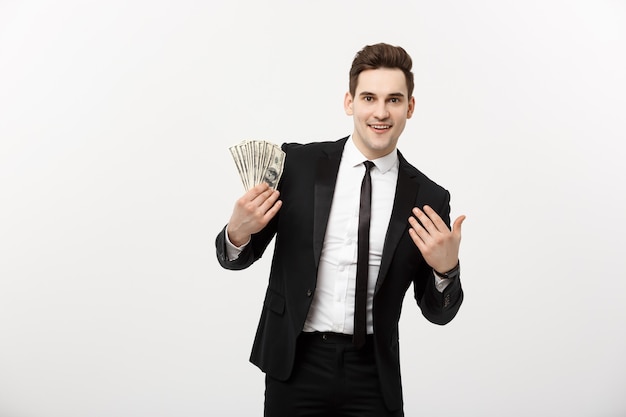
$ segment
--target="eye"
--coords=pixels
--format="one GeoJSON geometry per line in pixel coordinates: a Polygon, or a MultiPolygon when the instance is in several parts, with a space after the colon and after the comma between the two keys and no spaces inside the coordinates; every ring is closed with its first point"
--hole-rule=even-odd
{"type": "Polygon", "coordinates": [[[390,101],[392,103],[398,103],[401,101],[399,100],[401,99],[397,98],[393,97],[395,98],[390,98],[389,102],[390,101]]]}
{"type": "Polygon", "coordinates": [[[371,96],[364,96],[364,100],[367,102],[370,102],[374,100],[375,99],[371,96]]]}

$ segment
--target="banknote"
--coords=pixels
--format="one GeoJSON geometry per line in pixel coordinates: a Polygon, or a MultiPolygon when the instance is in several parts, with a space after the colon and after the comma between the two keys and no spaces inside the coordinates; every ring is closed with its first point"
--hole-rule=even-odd
{"type": "Polygon", "coordinates": [[[246,191],[263,181],[269,184],[271,188],[276,189],[282,175],[284,165],[285,155],[280,146],[268,141],[262,140],[245,140],[228,148],[234,161],[244,187],[246,191]]]}

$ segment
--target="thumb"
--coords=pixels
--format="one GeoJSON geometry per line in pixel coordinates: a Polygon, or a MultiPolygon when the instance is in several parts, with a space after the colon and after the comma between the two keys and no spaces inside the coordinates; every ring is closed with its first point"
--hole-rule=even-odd
{"type": "Polygon", "coordinates": [[[454,232],[460,235],[461,233],[461,228],[462,224],[466,218],[466,216],[464,215],[460,215],[462,216],[457,217],[453,224],[453,232],[454,232]]]}

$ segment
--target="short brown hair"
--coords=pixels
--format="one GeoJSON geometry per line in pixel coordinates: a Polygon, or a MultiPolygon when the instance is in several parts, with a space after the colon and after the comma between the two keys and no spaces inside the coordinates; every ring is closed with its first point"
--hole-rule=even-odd
{"type": "Polygon", "coordinates": [[[408,53],[401,47],[391,45],[384,43],[380,43],[373,45],[367,45],[356,54],[351,67],[349,75],[349,91],[352,96],[355,95],[359,74],[366,70],[383,68],[396,69],[401,69],[405,76],[408,92],[408,97],[412,97],[414,86],[414,77],[411,71],[412,67],[412,60],[408,53]]]}

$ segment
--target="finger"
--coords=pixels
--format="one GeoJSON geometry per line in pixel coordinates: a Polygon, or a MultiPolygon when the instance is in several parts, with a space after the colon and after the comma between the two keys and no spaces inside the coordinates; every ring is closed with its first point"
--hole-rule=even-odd
{"type": "Polygon", "coordinates": [[[417,218],[418,218],[421,223],[422,227],[430,234],[436,233],[438,230],[426,213],[425,213],[417,207],[413,207],[413,212],[417,218]]]}
{"type": "Polygon", "coordinates": [[[425,247],[425,243],[414,228],[409,228],[409,234],[415,245],[417,246],[420,251],[423,251],[425,247]]]}
{"type": "Polygon", "coordinates": [[[245,195],[249,201],[253,201],[264,193],[269,189],[269,185],[267,183],[263,182],[249,189],[247,193],[245,195]]]}
{"type": "Polygon", "coordinates": [[[419,223],[415,217],[410,217],[409,220],[411,227],[409,231],[415,233],[415,237],[425,244],[433,238],[428,231],[419,223]]]}
{"type": "Polygon", "coordinates": [[[267,191],[257,198],[266,198],[260,204],[260,208],[264,213],[271,209],[274,206],[278,199],[280,194],[277,190],[268,189],[267,191]]]}
{"type": "Polygon", "coordinates": [[[264,216],[264,219],[267,224],[278,212],[282,206],[282,201],[278,200],[267,211],[264,216]]]}
{"type": "Polygon", "coordinates": [[[274,194],[278,192],[277,191],[270,188],[267,188],[266,190],[256,196],[251,202],[255,205],[260,208],[269,200],[273,198],[275,199],[272,203],[277,199],[277,196],[274,194]]]}
{"type": "Polygon", "coordinates": [[[441,232],[445,232],[449,231],[449,229],[445,222],[442,219],[434,209],[427,205],[424,206],[424,211],[429,218],[437,229],[437,230],[441,232]]]}

